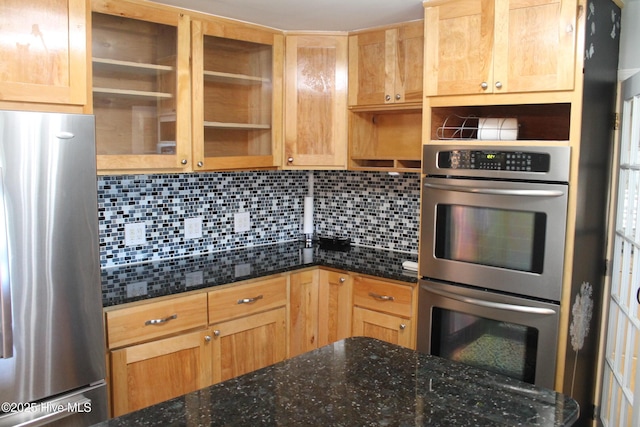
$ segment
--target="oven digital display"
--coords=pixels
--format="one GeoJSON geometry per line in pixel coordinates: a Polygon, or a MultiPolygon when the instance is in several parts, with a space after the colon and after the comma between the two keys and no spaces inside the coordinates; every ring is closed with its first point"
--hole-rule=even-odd
{"type": "Polygon", "coordinates": [[[524,172],[548,172],[550,164],[550,156],[546,153],[537,153],[521,151],[496,151],[474,150],[453,150],[442,152],[438,159],[438,167],[449,169],[467,169],[490,170],[524,172]]]}

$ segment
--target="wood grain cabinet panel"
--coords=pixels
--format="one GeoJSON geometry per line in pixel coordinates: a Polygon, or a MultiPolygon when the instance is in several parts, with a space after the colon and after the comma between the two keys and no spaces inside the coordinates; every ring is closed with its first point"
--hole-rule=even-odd
{"type": "Polygon", "coordinates": [[[425,2],[426,53],[425,62],[425,90],[427,96],[572,90],[574,84],[577,8],[577,0],[512,0],[506,1],[484,0],[451,0],[425,2]]]}
{"type": "Polygon", "coordinates": [[[319,304],[318,315],[318,336],[317,343],[318,347],[324,346],[351,336],[352,312],[352,277],[348,274],[344,272],[329,271],[320,269],[319,273],[318,300],[319,304]]]}
{"type": "Polygon", "coordinates": [[[111,363],[110,369],[111,377],[110,387],[113,416],[117,416],[161,402],[205,387],[211,384],[211,360],[210,337],[208,331],[198,331],[112,351],[110,355],[111,363]]]}
{"type": "Polygon", "coordinates": [[[286,36],[285,65],[285,137],[283,167],[288,168],[346,168],[347,146],[347,114],[348,44],[346,35],[288,35],[286,36]]]}
{"type": "Polygon", "coordinates": [[[0,101],[78,105],[85,105],[87,101],[87,63],[86,58],[88,33],[86,20],[87,4],[84,0],[43,0],[27,2],[19,0],[4,0],[0,17],[0,58],[0,101]]]}
{"type": "Polygon", "coordinates": [[[354,307],[353,316],[353,336],[364,336],[374,338],[410,348],[416,348],[412,338],[413,334],[413,322],[409,319],[359,307],[354,307]]]}
{"type": "Polygon", "coordinates": [[[107,346],[111,349],[146,341],[193,329],[207,327],[207,296],[203,293],[186,296],[182,296],[144,304],[134,305],[130,307],[107,311],[106,316],[107,346]]]}
{"type": "Polygon", "coordinates": [[[424,22],[420,20],[405,23],[387,28],[359,32],[349,37],[349,106],[357,106],[414,103],[421,104],[423,89],[423,61],[424,39],[424,22]]]}
{"type": "Polygon", "coordinates": [[[289,358],[314,349],[318,347],[319,313],[319,269],[308,270],[308,271],[292,273],[290,276],[290,299],[289,306],[290,310],[289,331],[289,358]]]}

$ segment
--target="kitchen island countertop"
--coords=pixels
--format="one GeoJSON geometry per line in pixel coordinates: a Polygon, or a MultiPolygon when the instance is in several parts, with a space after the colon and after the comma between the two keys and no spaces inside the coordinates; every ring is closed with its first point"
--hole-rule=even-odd
{"type": "Polygon", "coordinates": [[[579,416],[578,404],[567,396],[506,377],[369,338],[356,337],[346,339],[265,368],[99,424],[100,427],[137,426],[257,426],[475,426],[571,426],[579,416]]]}

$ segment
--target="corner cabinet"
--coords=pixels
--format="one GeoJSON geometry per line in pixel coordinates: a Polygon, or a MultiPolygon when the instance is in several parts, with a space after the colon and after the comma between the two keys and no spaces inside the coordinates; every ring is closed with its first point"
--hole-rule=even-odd
{"type": "Polygon", "coordinates": [[[192,71],[193,151],[195,171],[237,169],[274,168],[278,165],[277,141],[281,139],[282,99],[282,87],[284,38],[281,34],[225,20],[212,20],[197,19],[192,22],[191,40],[192,46],[192,71]]]}
{"type": "Polygon", "coordinates": [[[285,41],[286,46],[285,61],[285,123],[283,168],[291,169],[302,168],[345,169],[347,154],[347,117],[348,43],[346,34],[287,34],[285,41]]]}
{"type": "Polygon", "coordinates": [[[572,90],[574,83],[577,14],[578,8],[576,0],[525,0],[521,1],[469,0],[425,1],[426,56],[425,61],[425,91],[427,96],[572,90]]]}
{"type": "Polygon", "coordinates": [[[99,173],[116,172],[130,173],[147,170],[176,172],[189,170],[191,158],[189,71],[189,17],[176,10],[139,2],[100,0],[93,0],[92,5],[92,41],[93,109],[96,119],[97,168],[99,173]]]}
{"type": "MultiPolygon", "coordinates": [[[[0,101],[4,102],[57,104],[84,106],[87,102],[87,63],[86,59],[87,43],[87,3],[83,0],[66,0],[31,3],[18,0],[4,0],[2,4],[2,12],[0,16],[0,35],[2,39],[0,46],[0,101]]],[[[8,106],[12,109],[16,104],[8,106]]]]}
{"type": "Polygon", "coordinates": [[[396,26],[375,30],[364,30],[349,37],[350,62],[349,67],[349,105],[354,106],[414,103],[421,105],[423,89],[423,60],[424,38],[424,24],[421,20],[404,23],[396,26]]]}

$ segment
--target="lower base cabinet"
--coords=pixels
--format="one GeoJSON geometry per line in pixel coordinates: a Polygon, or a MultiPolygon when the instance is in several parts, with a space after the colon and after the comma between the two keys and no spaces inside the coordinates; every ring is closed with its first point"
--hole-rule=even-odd
{"type": "Polygon", "coordinates": [[[364,336],[373,338],[410,348],[415,348],[412,339],[412,324],[411,320],[397,316],[358,307],[354,307],[353,312],[353,336],[364,336]]]}
{"type": "Polygon", "coordinates": [[[286,308],[282,307],[264,312],[212,325],[212,336],[211,345],[213,357],[213,384],[265,367],[286,359],[286,308]]]}
{"type": "Polygon", "coordinates": [[[206,387],[211,384],[211,355],[208,336],[209,331],[197,331],[111,351],[111,380],[113,416],[117,416],[130,412],[206,387]]]}
{"type": "Polygon", "coordinates": [[[414,285],[320,268],[313,268],[199,292],[107,309],[105,315],[106,323],[111,413],[114,417],[158,403],[267,366],[297,355],[351,336],[367,336],[415,349],[415,333],[412,321],[415,317],[417,289],[414,285]]]}

